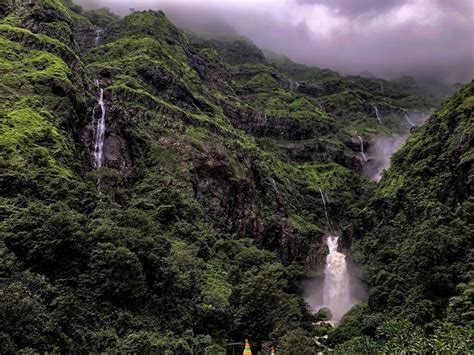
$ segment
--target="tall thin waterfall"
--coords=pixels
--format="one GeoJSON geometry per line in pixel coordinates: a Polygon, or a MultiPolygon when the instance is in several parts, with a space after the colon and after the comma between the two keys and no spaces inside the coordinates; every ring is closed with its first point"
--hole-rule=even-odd
{"type": "Polygon", "coordinates": [[[98,80],[94,81],[100,90],[99,100],[98,98],[97,105],[94,107],[92,120],[93,136],[93,148],[94,166],[96,169],[101,167],[103,163],[103,150],[105,134],[105,129],[106,107],[104,100],[104,90],[101,88],[98,80]],[[97,112],[97,108],[100,108],[100,117],[98,117],[97,112]]]}
{"type": "Polygon", "coordinates": [[[326,193],[320,188],[319,189],[321,196],[321,198],[323,203],[324,211],[326,219],[330,232],[332,233],[334,232],[333,228],[333,224],[330,218],[328,209],[327,205],[329,202],[329,200],[326,193]]]}
{"type": "Polygon", "coordinates": [[[413,126],[411,127],[415,126],[413,122],[412,122],[407,114],[405,114],[405,117],[406,121],[411,125],[409,126],[413,126]]]}
{"type": "Polygon", "coordinates": [[[100,29],[97,29],[95,33],[96,33],[95,41],[95,45],[96,47],[99,43],[101,38],[102,31],[104,30],[100,29]]]}
{"type": "Polygon", "coordinates": [[[355,303],[351,299],[349,277],[347,268],[346,257],[345,255],[337,251],[338,247],[338,236],[331,235],[326,238],[326,243],[329,249],[329,253],[326,259],[326,263],[324,271],[323,296],[323,306],[329,308],[332,314],[332,320],[339,321],[346,312],[350,310],[355,303]]]}
{"type": "Polygon", "coordinates": [[[297,81],[293,81],[291,78],[290,81],[290,88],[291,90],[296,92],[300,86],[299,82],[297,81]]]}
{"type": "Polygon", "coordinates": [[[379,124],[382,124],[382,120],[379,113],[377,106],[373,105],[375,106],[373,106],[375,111],[377,120],[378,120],[379,124]]]}
{"type": "Polygon", "coordinates": [[[361,154],[363,158],[363,159],[365,162],[368,161],[368,160],[365,153],[364,144],[363,138],[360,136],[358,136],[358,138],[360,142],[361,150],[361,154]]]}

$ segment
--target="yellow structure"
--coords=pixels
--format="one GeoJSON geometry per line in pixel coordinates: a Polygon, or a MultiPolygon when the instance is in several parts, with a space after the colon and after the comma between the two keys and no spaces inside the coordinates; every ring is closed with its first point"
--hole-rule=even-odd
{"type": "Polygon", "coordinates": [[[245,350],[244,348],[243,355],[252,355],[252,353],[250,345],[248,339],[246,339],[245,350]]]}

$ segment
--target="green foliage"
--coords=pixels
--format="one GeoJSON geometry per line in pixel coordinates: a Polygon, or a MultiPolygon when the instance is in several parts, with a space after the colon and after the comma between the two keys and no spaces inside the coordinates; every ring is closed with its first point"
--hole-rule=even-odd
{"type": "Polygon", "coordinates": [[[44,277],[37,274],[26,271],[19,275],[17,280],[4,286],[0,290],[0,310],[2,313],[2,324],[1,343],[2,353],[14,353],[18,350],[25,347],[30,347],[42,351],[50,351],[54,349],[54,343],[60,340],[61,336],[48,314],[44,302],[44,298],[51,297],[52,289],[44,277]]]}
{"type": "Polygon", "coordinates": [[[318,350],[315,345],[314,341],[308,333],[302,329],[298,328],[287,332],[281,339],[281,345],[278,350],[285,354],[293,355],[304,354],[317,354],[318,350]]]}
{"type": "Polygon", "coordinates": [[[129,334],[121,343],[118,350],[127,353],[133,352],[146,353],[173,354],[180,353],[178,354],[190,353],[191,349],[185,341],[181,339],[176,339],[158,334],[149,332],[137,332],[129,334]]]}
{"type": "Polygon", "coordinates": [[[296,326],[302,321],[300,307],[303,307],[296,297],[287,294],[285,291],[288,287],[284,268],[280,265],[276,264],[264,264],[258,268],[253,267],[244,274],[242,282],[237,291],[239,307],[237,311],[236,319],[237,327],[241,328],[241,332],[247,335],[248,337],[257,341],[261,341],[269,338],[271,329],[275,329],[271,335],[275,340],[279,338],[288,331],[296,326]],[[255,317],[255,309],[259,308],[261,313],[260,317],[255,317]]]}
{"type": "Polygon", "coordinates": [[[368,316],[368,308],[366,304],[360,304],[352,308],[343,318],[338,326],[333,331],[329,333],[328,343],[332,345],[337,344],[341,344],[351,339],[366,335],[373,335],[375,328],[371,324],[371,320],[368,316]]]}
{"type": "Polygon", "coordinates": [[[359,353],[452,353],[469,353],[474,345],[474,335],[472,331],[468,329],[448,326],[436,330],[434,334],[425,336],[420,328],[407,321],[399,321],[393,320],[384,324],[377,329],[375,339],[365,336],[361,336],[355,337],[349,341],[337,346],[334,353],[336,354],[359,353]]]}
{"type": "MultiPolygon", "coordinates": [[[[99,8],[101,9],[85,11],[81,11],[81,14],[85,17],[93,24],[103,29],[104,28],[108,26],[115,21],[119,19],[120,18],[116,15],[110,12],[111,11],[107,8],[99,8]]],[[[77,13],[77,8],[76,11],[77,13]]]]}
{"type": "Polygon", "coordinates": [[[145,292],[145,278],[138,257],[128,249],[124,247],[116,247],[111,243],[100,243],[91,251],[88,274],[91,275],[83,280],[86,285],[86,287],[93,290],[100,297],[113,302],[125,303],[130,302],[139,301],[145,292]]]}
{"type": "Polygon", "coordinates": [[[332,314],[330,309],[325,307],[319,309],[317,313],[315,315],[316,320],[320,321],[324,321],[329,320],[332,318],[332,314]]]}
{"type": "Polygon", "coordinates": [[[67,275],[76,274],[84,261],[84,255],[87,251],[89,242],[87,237],[81,230],[81,226],[84,222],[84,216],[72,210],[68,206],[60,203],[47,206],[43,204],[33,204],[11,217],[2,227],[2,233],[6,246],[15,253],[18,258],[33,270],[42,272],[51,277],[67,274],[67,275]]]}
{"type": "MultiPolygon", "coordinates": [[[[466,188],[472,173],[472,165],[463,165],[472,154],[472,149],[463,139],[472,129],[472,106],[466,105],[474,93],[474,84],[470,83],[449,101],[418,130],[409,138],[407,144],[392,158],[392,166],[384,176],[369,207],[363,213],[363,221],[357,233],[365,236],[355,245],[354,254],[359,262],[365,265],[370,286],[368,302],[368,319],[373,319],[373,326],[379,326],[391,319],[404,319],[418,325],[423,325],[426,331],[432,331],[438,322],[445,319],[454,324],[466,326],[472,323],[472,318],[469,282],[472,282],[472,226],[466,218],[472,210],[472,198],[466,188]]],[[[347,327],[341,326],[341,331],[336,330],[334,336],[347,327]]]]}

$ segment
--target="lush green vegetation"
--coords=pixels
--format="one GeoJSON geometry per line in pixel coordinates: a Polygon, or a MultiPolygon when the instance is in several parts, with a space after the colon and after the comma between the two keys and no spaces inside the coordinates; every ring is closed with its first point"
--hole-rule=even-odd
{"type": "Polygon", "coordinates": [[[469,184],[472,179],[472,165],[473,149],[468,137],[473,128],[472,114],[474,89],[474,83],[467,85],[410,137],[406,145],[393,157],[392,166],[386,173],[377,188],[373,199],[360,216],[354,235],[363,236],[354,245],[354,258],[365,267],[370,289],[367,304],[354,309],[330,336],[334,344],[353,339],[339,349],[343,352],[381,352],[406,349],[417,352],[439,352],[458,353],[469,352],[473,345],[474,310],[472,297],[473,287],[473,264],[472,223],[468,217],[472,212],[473,202],[469,184]],[[366,336],[376,336],[376,341],[366,336]]]}
{"type": "Polygon", "coordinates": [[[226,343],[250,338],[254,349],[266,351],[275,343],[286,353],[316,353],[313,336],[326,334],[339,351],[384,351],[395,344],[399,350],[465,349],[471,345],[458,342],[472,323],[472,314],[467,215],[471,201],[466,186],[473,151],[464,150],[471,125],[472,89],[467,88],[414,134],[378,187],[362,176],[358,151],[350,141],[356,135],[391,134],[404,118],[399,114],[411,109],[425,110],[436,106],[438,101],[408,78],[395,82],[383,81],[384,93],[380,92],[380,80],[341,76],[333,72],[265,58],[260,50],[244,39],[222,40],[191,38],[174,26],[162,12],[138,12],[120,19],[106,9],[87,11],[67,0],[42,0],[34,2],[11,1],[0,7],[0,309],[0,353],[47,352],[223,353],[226,343]],[[367,305],[358,306],[335,331],[312,323],[329,317],[329,310],[311,316],[298,287],[308,269],[322,266],[326,252],[321,239],[328,232],[319,188],[330,196],[329,210],[349,246],[350,241],[365,236],[354,245],[354,257],[365,266],[371,289],[367,305]],[[94,171],[91,164],[91,123],[98,92],[94,79],[104,88],[107,113],[104,168],[94,171]],[[394,126],[380,128],[373,113],[373,104],[393,118],[394,126]],[[418,335],[412,342],[405,342],[407,329],[418,335]],[[104,31],[96,48],[95,41],[98,27],[104,31]],[[410,324],[391,322],[398,318],[411,320],[410,324]]]}

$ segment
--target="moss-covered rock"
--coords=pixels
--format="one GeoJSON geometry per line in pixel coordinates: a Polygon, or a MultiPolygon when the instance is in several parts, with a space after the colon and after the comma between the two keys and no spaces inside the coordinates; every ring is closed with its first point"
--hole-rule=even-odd
{"type": "Polygon", "coordinates": [[[331,319],[332,317],[332,313],[330,309],[325,307],[318,310],[318,311],[315,315],[315,319],[318,321],[326,321],[331,319]]]}

